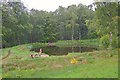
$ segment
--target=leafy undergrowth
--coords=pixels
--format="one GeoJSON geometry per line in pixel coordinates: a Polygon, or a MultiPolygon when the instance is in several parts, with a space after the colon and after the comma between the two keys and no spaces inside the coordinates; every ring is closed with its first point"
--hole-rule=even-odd
{"type": "MultiPolygon", "coordinates": [[[[34,52],[30,52],[26,45],[25,46],[21,45],[21,46],[18,47],[18,46],[11,48],[12,53],[9,57],[4,60],[3,61],[2,65],[3,69],[3,78],[40,78],[117,78],[118,76],[118,50],[104,50],[91,52],[77,53],[69,53],[68,55],[64,56],[51,56],[47,58],[37,58],[33,59],[28,55],[34,52]],[[73,57],[75,57],[78,61],[78,63],[76,64],[71,64],[70,62],[73,57]]],[[[3,52],[7,54],[7,51],[10,49],[4,49],[3,52]]]]}

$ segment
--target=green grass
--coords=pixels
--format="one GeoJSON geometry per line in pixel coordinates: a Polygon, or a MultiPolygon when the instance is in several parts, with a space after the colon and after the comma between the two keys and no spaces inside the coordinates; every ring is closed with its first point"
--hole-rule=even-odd
{"type": "Polygon", "coordinates": [[[79,46],[83,47],[81,46],[93,47],[98,48],[99,46],[99,40],[97,39],[90,39],[88,40],[72,40],[74,41],[70,40],[62,40],[55,43],[55,45],[60,47],[65,46],[79,46]]]}
{"type": "Polygon", "coordinates": [[[5,77],[17,77],[17,75],[20,75],[20,77],[25,77],[40,78],[47,78],[45,77],[50,78],[117,78],[118,76],[118,71],[116,63],[111,63],[111,60],[115,60],[113,59],[104,60],[104,62],[100,61],[103,59],[99,59],[101,60],[97,60],[94,64],[84,64],[72,65],[68,67],[64,67],[64,68],[58,70],[58,69],[47,70],[41,69],[22,70],[11,71],[6,74],[7,76],[5,77]],[[104,63],[104,67],[103,65],[104,63]]]}
{"type": "MultiPolygon", "coordinates": [[[[9,48],[3,49],[2,51],[4,56],[7,54],[9,49],[11,49],[12,53],[11,55],[2,62],[3,68],[3,78],[15,78],[19,77],[24,78],[117,78],[118,76],[118,49],[110,50],[101,50],[92,52],[76,53],[69,53],[68,55],[64,56],[51,56],[47,58],[41,58],[31,59],[29,55],[35,52],[29,52],[30,48],[27,46],[33,45],[31,44],[24,44],[26,45],[21,45],[9,48]],[[76,64],[71,64],[70,62],[73,57],[77,57],[78,63],[76,64]],[[87,62],[86,64],[82,61],[86,60],[87,62]],[[20,56],[22,58],[20,59],[19,59],[20,56]],[[16,57],[18,57],[18,58],[17,60],[16,57]]],[[[93,45],[98,45],[98,42],[94,42],[97,40],[87,40],[82,42],[86,45],[85,43],[89,43],[87,44],[88,46],[93,45]]],[[[65,41],[60,41],[55,44],[56,45],[62,45],[62,47],[65,43],[65,41]],[[64,44],[61,44],[59,43],[64,43],[64,44]]],[[[42,46],[46,46],[48,44],[42,44],[42,46]]],[[[67,41],[66,40],[67,43],[71,43],[71,42],[67,41]]],[[[71,44],[75,44],[77,42],[75,41],[76,42],[71,44]]],[[[40,43],[39,44],[40,46],[40,43]]]]}
{"type": "MultiPolygon", "coordinates": [[[[102,77],[109,78],[117,78],[118,74],[118,70],[117,55],[115,55],[111,57],[108,56],[108,54],[105,55],[106,57],[101,56],[101,53],[97,52],[94,52],[94,54],[90,53],[83,54],[75,53],[70,53],[69,55],[65,56],[58,57],[52,56],[48,58],[29,59],[25,60],[21,60],[10,62],[9,62],[6,64],[3,65],[6,66],[2,69],[7,71],[3,72],[3,77],[21,77],[25,78],[28,77],[35,78],[33,77],[47,78],[45,77],[52,78],[76,78],[104,78],[102,77]],[[73,56],[77,56],[78,58],[83,57],[85,59],[87,59],[88,63],[86,64],[81,63],[81,61],[78,62],[78,64],[71,64],[70,61],[71,60],[73,56]],[[14,66],[15,63],[18,66],[14,66]],[[8,68],[8,70],[5,69],[8,68]]],[[[102,51],[100,52],[104,52],[108,53],[106,51],[102,51]]]]}
{"type": "MultiPolygon", "coordinates": [[[[52,43],[52,45],[60,47],[64,47],[62,46],[66,47],[70,47],[70,46],[74,47],[78,46],[83,47],[88,47],[99,48],[99,39],[89,39],[87,40],[61,40],[54,43],[52,43]]],[[[36,48],[41,47],[48,46],[48,43],[29,43],[31,44],[27,44],[25,45],[29,47],[27,48],[31,47],[32,48],[36,48]]]]}

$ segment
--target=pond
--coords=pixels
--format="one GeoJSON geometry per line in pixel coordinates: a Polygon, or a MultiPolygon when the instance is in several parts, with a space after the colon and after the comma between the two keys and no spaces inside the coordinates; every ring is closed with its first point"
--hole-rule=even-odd
{"type": "Polygon", "coordinates": [[[94,50],[96,50],[96,48],[86,47],[64,47],[50,46],[47,46],[45,47],[34,48],[30,50],[32,51],[39,52],[40,49],[42,49],[42,52],[45,53],[49,55],[67,55],[68,53],[77,52],[82,52],[80,53],[85,52],[90,52],[94,50]]]}

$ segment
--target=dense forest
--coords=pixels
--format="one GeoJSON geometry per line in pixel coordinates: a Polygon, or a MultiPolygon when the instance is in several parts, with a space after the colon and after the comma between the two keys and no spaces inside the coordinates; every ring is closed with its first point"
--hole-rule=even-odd
{"type": "Polygon", "coordinates": [[[76,5],[71,5],[66,8],[61,6],[59,6],[59,8],[52,12],[42,11],[41,9],[41,11],[34,9],[28,10],[27,7],[25,7],[23,3],[17,2],[8,2],[0,6],[2,10],[2,43],[3,47],[8,47],[17,45],[22,44],[40,42],[44,42],[42,43],[51,42],[55,42],[59,40],[78,40],[96,38],[100,38],[100,40],[101,46],[108,47],[111,45],[113,47],[118,47],[118,19],[120,19],[120,16],[118,16],[118,6],[120,6],[120,4],[117,2],[96,2],[88,6],[82,4],[76,5]]]}

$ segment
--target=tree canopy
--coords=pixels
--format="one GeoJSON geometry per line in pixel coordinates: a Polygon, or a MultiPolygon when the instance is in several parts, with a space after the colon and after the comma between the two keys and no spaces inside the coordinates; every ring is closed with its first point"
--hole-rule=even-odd
{"type": "Polygon", "coordinates": [[[119,3],[113,2],[97,2],[92,4],[88,6],[82,4],[76,5],[71,5],[66,8],[61,6],[53,12],[41,11],[34,9],[29,10],[25,7],[23,3],[17,2],[8,2],[0,6],[2,10],[2,29],[3,47],[7,47],[17,45],[26,43],[43,42],[54,42],[60,40],[77,40],[93,38],[100,38],[105,35],[110,33],[111,31],[113,34],[113,36],[118,37],[118,30],[117,32],[118,26],[118,19],[120,18],[118,15],[118,9],[119,3]],[[95,6],[95,10],[91,10],[92,6],[95,6]]]}

